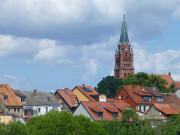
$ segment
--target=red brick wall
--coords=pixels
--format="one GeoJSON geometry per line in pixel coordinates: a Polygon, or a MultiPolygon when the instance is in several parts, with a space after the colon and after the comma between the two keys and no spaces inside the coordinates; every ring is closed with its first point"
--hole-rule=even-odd
{"type": "Polygon", "coordinates": [[[136,105],[132,99],[124,89],[123,86],[120,91],[118,93],[116,97],[116,99],[119,99],[119,96],[123,96],[123,99],[122,100],[131,105],[131,107],[135,109],[136,111],[136,105]],[[128,96],[128,99],[125,98],[128,96]]]}
{"type": "Polygon", "coordinates": [[[131,46],[126,44],[126,45],[121,44],[121,46],[118,46],[118,51],[116,55],[115,56],[115,62],[114,77],[119,79],[122,78],[127,78],[128,75],[133,75],[134,73],[133,58],[133,54],[131,54],[131,50],[130,52],[131,46]],[[120,53],[122,49],[122,53],[120,55],[120,53]]]}

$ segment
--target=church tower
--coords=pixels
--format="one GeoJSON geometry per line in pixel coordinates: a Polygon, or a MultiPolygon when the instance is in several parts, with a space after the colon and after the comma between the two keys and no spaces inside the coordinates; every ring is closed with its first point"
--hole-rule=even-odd
{"type": "Polygon", "coordinates": [[[117,49],[116,50],[115,58],[115,62],[114,77],[118,79],[123,78],[121,79],[127,78],[128,75],[132,75],[134,74],[133,57],[133,48],[132,50],[131,46],[129,42],[128,33],[126,22],[125,15],[124,15],[122,24],[121,29],[121,33],[120,38],[117,49]]]}

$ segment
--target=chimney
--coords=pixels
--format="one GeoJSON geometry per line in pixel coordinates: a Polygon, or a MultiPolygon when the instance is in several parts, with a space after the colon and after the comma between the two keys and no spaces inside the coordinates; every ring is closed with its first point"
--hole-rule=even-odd
{"type": "Polygon", "coordinates": [[[33,93],[35,97],[36,95],[37,97],[37,90],[35,89],[33,93]]]}
{"type": "Polygon", "coordinates": [[[82,84],[83,89],[85,86],[85,84],[82,84]]]}
{"type": "Polygon", "coordinates": [[[168,75],[171,77],[171,72],[169,71],[168,75]]]}
{"type": "Polygon", "coordinates": [[[64,88],[64,90],[70,90],[68,88],[64,88]]]}

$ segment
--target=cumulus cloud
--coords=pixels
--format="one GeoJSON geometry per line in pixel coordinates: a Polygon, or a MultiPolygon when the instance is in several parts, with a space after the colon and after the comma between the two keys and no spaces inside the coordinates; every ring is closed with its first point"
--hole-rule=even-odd
{"type": "Polygon", "coordinates": [[[179,73],[180,65],[180,50],[169,50],[162,52],[160,52],[152,53],[147,50],[145,46],[137,44],[138,43],[133,43],[134,53],[134,57],[135,63],[134,61],[135,70],[136,74],[138,72],[145,72],[150,74],[154,73],[155,74],[167,74],[170,70],[172,73],[173,79],[176,81],[180,81],[180,71],[179,73]]]}
{"type": "MultiPolygon", "coordinates": [[[[2,59],[5,57],[12,57],[18,60],[23,60],[23,62],[32,63],[39,63],[39,62],[52,65],[59,66],[70,66],[74,68],[79,71],[83,80],[90,80],[92,76],[97,76],[100,71],[104,69],[109,70],[110,75],[113,75],[114,61],[115,48],[117,47],[117,40],[119,37],[119,35],[111,36],[108,40],[93,44],[81,46],[65,45],[58,44],[55,40],[43,39],[40,40],[28,38],[17,38],[12,36],[8,36],[0,35],[0,58],[2,59]]],[[[146,49],[145,45],[140,45],[136,43],[131,43],[134,50],[134,62],[135,72],[142,72],[160,74],[167,74],[170,70],[175,80],[180,80],[180,59],[179,61],[180,55],[180,50],[169,50],[161,52],[152,53],[146,49]]]]}
{"type": "Polygon", "coordinates": [[[84,1],[78,0],[37,0],[23,0],[17,1],[9,0],[7,1],[1,0],[0,11],[0,30],[1,34],[6,34],[23,37],[40,38],[47,38],[59,40],[71,44],[76,40],[75,45],[83,45],[89,41],[100,41],[108,37],[112,34],[119,34],[122,17],[124,13],[127,15],[129,31],[133,31],[132,36],[138,39],[151,39],[155,37],[161,36],[163,29],[167,27],[166,20],[167,17],[172,14],[177,18],[179,18],[180,4],[178,0],[148,0],[139,2],[138,0],[130,1],[132,0],[113,0],[104,2],[104,0],[88,0],[84,1]]]}

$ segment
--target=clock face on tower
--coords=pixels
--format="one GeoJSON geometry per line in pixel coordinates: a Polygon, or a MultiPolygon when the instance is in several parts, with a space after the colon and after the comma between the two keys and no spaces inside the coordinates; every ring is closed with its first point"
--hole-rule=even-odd
{"type": "Polygon", "coordinates": [[[129,49],[126,48],[125,50],[127,51],[129,49]]]}

